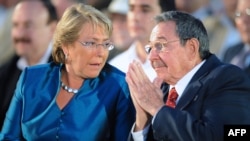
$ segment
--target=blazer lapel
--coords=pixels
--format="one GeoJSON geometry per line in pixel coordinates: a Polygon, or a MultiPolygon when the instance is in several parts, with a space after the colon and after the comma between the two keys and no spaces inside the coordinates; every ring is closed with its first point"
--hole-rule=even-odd
{"type": "Polygon", "coordinates": [[[176,108],[180,109],[184,109],[189,103],[194,102],[198,99],[199,95],[199,93],[198,92],[201,87],[202,86],[200,81],[196,81],[194,82],[189,84],[184,91],[181,98],[180,97],[178,104],[177,102],[176,108]]]}
{"type": "Polygon", "coordinates": [[[169,89],[169,85],[168,84],[164,82],[161,86],[161,89],[163,93],[163,98],[164,102],[166,102],[168,95],[169,89]]]}
{"type": "Polygon", "coordinates": [[[222,64],[215,55],[210,55],[207,59],[206,61],[201,67],[195,74],[192,78],[190,82],[184,91],[176,106],[176,108],[180,109],[184,109],[189,103],[194,102],[198,99],[199,95],[199,90],[201,89],[202,85],[202,79],[209,74],[209,71],[207,70],[211,70],[210,71],[217,67],[217,66],[222,64]]]}

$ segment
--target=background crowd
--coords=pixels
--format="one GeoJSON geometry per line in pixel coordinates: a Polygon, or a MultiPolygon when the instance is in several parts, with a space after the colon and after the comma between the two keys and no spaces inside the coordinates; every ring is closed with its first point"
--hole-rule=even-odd
{"type": "MultiPolygon", "coordinates": [[[[202,22],[207,32],[209,48],[210,53],[214,54],[221,62],[239,67],[250,79],[250,0],[153,0],[155,1],[147,0],[40,0],[43,1],[50,1],[46,8],[42,8],[38,5],[33,5],[23,6],[17,5],[24,0],[0,0],[0,94],[0,130],[3,125],[6,113],[9,107],[16,88],[18,80],[21,74],[26,67],[33,66],[40,64],[45,64],[53,61],[52,55],[53,47],[53,36],[55,32],[57,24],[61,19],[66,9],[72,5],[81,3],[90,5],[103,13],[111,20],[113,29],[109,40],[114,44],[114,49],[110,50],[108,55],[105,61],[109,64],[113,65],[126,74],[132,68],[131,64],[134,60],[138,61],[149,80],[153,83],[155,78],[159,75],[151,64],[152,60],[145,50],[145,46],[148,44],[151,37],[151,33],[155,26],[154,17],[166,11],[176,11],[188,13],[202,22]],[[145,5],[140,5],[140,3],[145,3],[145,5]]],[[[133,96],[133,102],[135,103],[136,96],[133,96]]],[[[131,83],[129,86],[134,87],[131,83]]]]}
{"type": "MultiPolygon", "coordinates": [[[[187,1],[183,0],[167,0],[167,10],[171,10],[184,11],[189,13],[197,18],[202,20],[207,30],[210,40],[210,51],[218,56],[223,61],[235,64],[235,61],[232,61],[228,55],[225,56],[225,52],[231,47],[236,46],[244,42],[241,35],[239,31],[245,31],[238,29],[243,26],[237,26],[240,24],[244,24],[244,22],[247,22],[247,16],[243,19],[239,16],[236,15],[237,11],[239,14],[239,8],[236,10],[238,1],[234,0],[226,1],[228,0],[191,0],[187,1]]],[[[111,51],[108,60],[109,61],[115,56],[128,49],[137,40],[136,37],[131,37],[133,33],[129,33],[130,28],[126,25],[132,20],[129,20],[130,15],[128,4],[128,0],[109,0],[105,1],[97,0],[50,0],[56,8],[58,18],[60,19],[65,9],[71,5],[75,3],[83,3],[91,5],[102,11],[109,16],[113,23],[113,28],[114,28],[112,40],[116,45],[115,49],[111,51]]],[[[1,43],[0,50],[0,66],[7,62],[15,53],[13,41],[11,36],[12,20],[12,13],[15,6],[20,0],[1,0],[0,3],[0,39],[1,43]]],[[[249,14],[246,8],[243,15],[247,15],[249,14]]],[[[247,2],[243,2],[245,7],[247,7],[247,2]]],[[[141,57],[145,55],[140,55],[141,61],[144,62],[141,57]]]]}

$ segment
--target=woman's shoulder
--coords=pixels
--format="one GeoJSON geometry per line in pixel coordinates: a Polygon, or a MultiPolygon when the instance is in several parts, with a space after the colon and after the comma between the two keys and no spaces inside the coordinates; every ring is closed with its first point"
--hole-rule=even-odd
{"type": "Polygon", "coordinates": [[[50,63],[45,63],[47,64],[36,65],[28,67],[27,67],[23,70],[19,79],[20,83],[20,84],[24,84],[24,83],[29,85],[30,86],[34,84],[39,85],[37,84],[41,83],[39,84],[47,82],[46,83],[54,81],[55,83],[55,80],[59,80],[60,74],[60,70],[61,66],[60,64],[50,63]]]}
{"type": "Polygon", "coordinates": [[[26,70],[27,71],[43,71],[50,70],[59,69],[61,66],[61,64],[57,64],[53,62],[48,62],[50,63],[40,64],[36,65],[27,67],[26,70]]]}
{"type": "Polygon", "coordinates": [[[126,82],[125,78],[126,74],[117,68],[107,63],[106,64],[101,72],[99,76],[99,79],[104,80],[106,81],[104,82],[108,82],[106,83],[117,85],[115,84],[120,85],[124,85],[126,82]]]}
{"type": "Polygon", "coordinates": [[[113,75],[117,77],[125,77],[125,73],[121,71],[121,70],[114,66],[108,63],[106,63],[103,69],[103,71],[104,73],[109,75],[113,75]]]}
{"type": "Polygon", "coordinates": [[[62,66],[61,64],[57,64],[53,62],[51,62],[49,63],[41,64],[28,67],[26,67],[22,73],[26,78],[42,78],[48,76],[48,77],[51,76],[57,75],[60,71],[61,66],[62,66]],[[44,77],[41,77],[42,76],[44,77]]]}

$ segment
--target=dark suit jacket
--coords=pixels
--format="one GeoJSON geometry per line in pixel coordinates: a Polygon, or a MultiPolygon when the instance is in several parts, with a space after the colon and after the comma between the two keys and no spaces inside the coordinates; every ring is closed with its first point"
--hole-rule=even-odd
{"type": "MultiPolygon", "coordinates": [[[[245,45],[243,43],[239,43],[241,44],[238,44],[229,48],[228,49],[225,53],[224,57],[222,61],[226,63],[230,63],[234,56],[241,52],[244,48],[245,45]]],[[[250,66],[246,67],[248,68],[243,69],[244,73],[245,71],[246,73],[250,78],[250,66]]]]}
{"type": "MultiPolygon", "coordinates": [[[[212,54],[195,74],[184,91],[182,96],[177,104],[175,109],[166,106],[162,107],[155,117],[153,125],[151,125],[148,138],[146,139],[149,141],[159,140],[170,141],[223,141],[224,125],[231,124],[246,124],[250,125],[250,80],[240,68],[229,64],[224,64],[218,60],[219,59],[212,54]]],[[[168,91],[168,86],[164,86],[165,91],[168,91]]],[[[130,136],[129,140],[132,140],[130,136]]]]}
{"type": "Polygon", "coordinates": [[[240,43],[236,45],[231,47],[226,50],[223,59],[222,57],[222,61],[226,63],[230,63],[235,56],[242,51],[243,48],[244,50],[244,44],[242,43],[240,43]]]}
{"type": "MultiPolygon", "coordinates": [[[[5,115],[8,109],[12,96],[13,96],[16,85],[17,82],[21,73],[21,70],[17,68],[17,62],[19,58],[18,56],[14,55],[11,59],[0,67],[0,130],[2,126],[5,118],[5,115]]],[[[49,61],[52,61],[52,55],[49,59],[49,61]]]]}

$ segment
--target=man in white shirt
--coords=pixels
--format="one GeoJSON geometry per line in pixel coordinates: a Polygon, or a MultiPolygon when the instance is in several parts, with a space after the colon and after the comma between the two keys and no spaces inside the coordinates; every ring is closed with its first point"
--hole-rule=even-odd
{"type": "Polygon", "coordinates": [[[111,19],[113,25],[113,29],[111,39],[114,45],[114,49],[112,49],[109,53],[109,55],[107,61],[111,60],[114,57],[128,49],[131,44],[132,44],[133,40],[129,33],[127,23],[127,14],[129,10],[128,0],[112,0],[107,9],[108,11],[109,18],[111,19]]]}
{"type": "Polygon", "coordinates": [[[127,72],[129,65],[130,62],[134,59],[135,59],[141,62],[144,69],[146,73],[150,78],[152,81],[154,77],[155,79],[156,74],[152,67],[151,68],[150,63],[148,59],[148,56],[145,51],[144,48],[147,43],[152,29],[155,24],[153,20],[154,16],[164,11],[172,10],[175,9],[174,2],[171,0],[129,0],[129,11],[127,15],[128,26],[129,32],[131,36],[135,41],[134,42],[129,48],[129,49],[115,57],[109,61],[110,64],[115,66],[122,70],[122,71],[127,72]]]}

